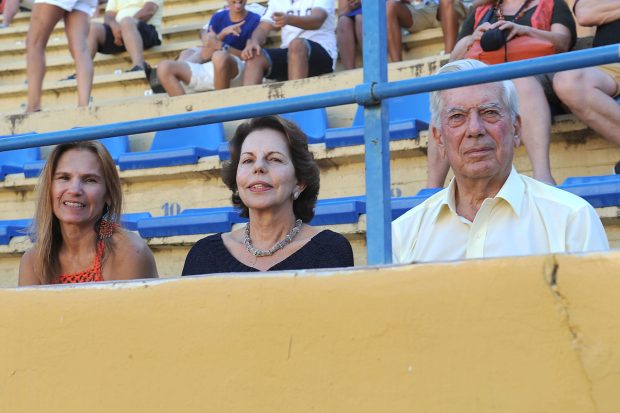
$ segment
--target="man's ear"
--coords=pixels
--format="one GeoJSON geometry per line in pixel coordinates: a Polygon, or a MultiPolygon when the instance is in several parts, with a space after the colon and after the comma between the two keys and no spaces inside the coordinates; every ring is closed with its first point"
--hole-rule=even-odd
{"type": "Polygon", "coordinates": [[[516,148],[520,145],[521,141],[522,121],[521,116],[517,115],[513,124],[514,132],[514,147],[516,148]]]}
{"type": "Polygon", "coordinates": [[[441,134],[440,129],[436,128],[435,126],[431,125],[431,130],[432,138],[434,141],[437,147],[442,158],[446,159],[446,153],[445,146],[442,135],[441,134]]]}

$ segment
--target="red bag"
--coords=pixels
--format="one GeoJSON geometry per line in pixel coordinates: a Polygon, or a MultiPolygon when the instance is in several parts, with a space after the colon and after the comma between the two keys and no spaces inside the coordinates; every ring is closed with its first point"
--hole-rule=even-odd
{"type": "Polygon", "coordinates": [[[519,36],[512,39],[499,49],[494,51],[484,51],[481,47],[479,41],[475,41],[465,55],[465,58],[469,58],[478,60],[490,65],[527,59],[555,54],[555,49],[552,43],[548,41],[527,36],[519,36]]]}

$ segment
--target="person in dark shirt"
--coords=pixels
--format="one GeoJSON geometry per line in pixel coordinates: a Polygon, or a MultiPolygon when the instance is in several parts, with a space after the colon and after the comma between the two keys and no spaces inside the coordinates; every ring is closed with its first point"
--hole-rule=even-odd
{"type": "Polygon", "coordinates": [[[320,230],[307,224],[313,217],[320,184],[319,169],[308,147],[306,136],[295,124],[276,116],[266,116],[252,119],[240,125],[230,143],[231,161],[224,165],[222,172],[223,181],[233,192],[231,203],[241,211],[240,215],[250,219],[245,227],[231,232],[212,235],[197,242],[188,253],[182,275],[240,272],[311,269],[353,266],[353,255],[351,246],[344,236],[328,230],[320,230]]]}
{"type": "MultiPolygon", "coordinates": [[[[620,62],[607,65],[585,68],[557,73],[553,80],[553,87],[560,100],[569,108],[571,112],[591,128],[605,138],[620,145],[620,105],[613,100],[620,95],[620,62]]],[[[593,42],[594,47],[620,43],[620,0],[579,0],[575,3],[574,10],[578,23],[583,26],[598,26],[593,42]]],[[[620,161],[615,166],[615,172],[620,174],[620,161]]]]}

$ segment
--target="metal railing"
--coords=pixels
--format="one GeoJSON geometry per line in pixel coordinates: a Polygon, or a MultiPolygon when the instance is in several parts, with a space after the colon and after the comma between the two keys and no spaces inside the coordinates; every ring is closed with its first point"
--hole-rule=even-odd
{"type": "Polygon", "coordinates": [[[382,264],[391,262],[391,221],[388,120],[386,107],[382,102],[387,98],[509,79],[611,63],[620,61],[620,45],[615,45],[549,56],[523,61],[508,63],[475,70],[437,75],[392,82],[387,82],[387,64],[385,18],[385,2],[373,0],[363,0],[364,54],[364,83],[351,88],[273,101],[249,104],[168,116],[51,132],[0,139],[0,151],[49,145],[81,140],[99,139],[113,136],[126,135],[243,119],[258,116],[357,103],[365,106],[365,146],[367,213],[367,255],[369,264],[382,264]]]}

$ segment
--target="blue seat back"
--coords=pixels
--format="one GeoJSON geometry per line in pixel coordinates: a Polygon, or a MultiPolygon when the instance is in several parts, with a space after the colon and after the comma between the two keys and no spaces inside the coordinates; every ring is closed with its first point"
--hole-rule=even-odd
{"type": "Polygon", "coordinates": [[[222,123],[216,123],[214,124],[202,125],[184,128],[165,130],[156,132],[151,146],[151,150],[174,149],[185,147],[199,147],[208,149],[217,152],[220,143],[224,141],[224,131],[222,123]]]}
{"type": "Polygon", "coordinates": [[[98,141],[104,145],[114,160],[117,161],[119,156],[128,152],[129,152],[129,139],[127,135],[123,135],[125,136],[120,136],[101,139],[98,141]]]}
{"type": "Polygon", "coordinates": [[[320,108],[316,109],[313,109],[295,112],[286,113],[281,115],[285,119],[295,122],[308,137],[308,143],[318,143],[323,141],[328,125],[327,113],[325,108],[320,108]]]}
{"type": "MultiPolygon", "coordinates": [[[[389,119],[391,123],[415,119],[424,122],[428,126],[430,119],[430,95],[427,93],[421,93],[419,94],[402,96],[386,99],[388,105],[389,119]]],[[[364,106],[358,106],[353,122],[352,126],[364,126],[364,106]]]]}

